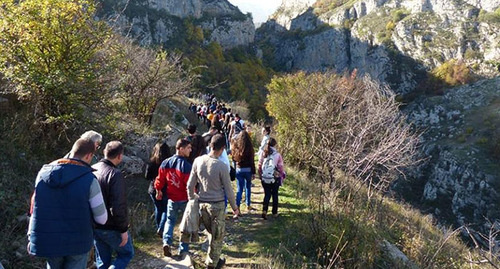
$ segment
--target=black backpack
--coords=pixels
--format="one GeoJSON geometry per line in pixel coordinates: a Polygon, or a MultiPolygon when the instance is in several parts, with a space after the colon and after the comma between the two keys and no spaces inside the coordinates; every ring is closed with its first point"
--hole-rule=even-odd
{"type": "Polygon", "coordinates": [[[236,135],[240,133],[243,129],[243,127],[240,122],[241,121],[236,121],[234,125],[235,129],[234,131],[234,135],[236,135]]]}

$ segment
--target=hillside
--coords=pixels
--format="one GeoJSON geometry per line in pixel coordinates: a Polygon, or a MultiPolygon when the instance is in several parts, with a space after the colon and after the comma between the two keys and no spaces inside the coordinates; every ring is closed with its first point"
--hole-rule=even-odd
{"type": "MultiPolygon", "coordinates": [[[[284,154],[288,177],[280,191],[282,206],[279,217],[264,223],[256,212],[250,212],[238,223],[228,222],[228,234],[224,248],[230,267],[269,268],[499,268],[497,246],[500,169],[497,164],[500,157],[500,2],[492,0],[317,0],[285,0],[270,20],[255,31],[250,14],[243,14],[226,0],[120,1],[0,0],[0,169],[0,235],[0,263],[7,268],[44,268],[43,259],[28,257],[26,250],[27,213],[36,175],[42,165],[65,155],[82,132],[92,129],[103,133],[104,141],[121,140],[126,148],[122,166],[128,185],[129,211],[137,255],[130,268],[162,268],[170,261],[162,257],[154,230],[151,202],[147,194],[143,171],[153,145],[162,139],[172,146],[184,134],[187,123],[197,123],[201,133],[206,128],[186,107],[201,93],[212,94],[238,111],[250,111],[244,118],[254,126],[254,143],[260,141],[258,131],[264,122],[273,124],[272,135],[278,139],[278,150],[284,154]]],[[[195,268],[203,267],[204,245],[193,245],[192,261],[195,268]]],[[[262,192],[259,182],[255,181],[253,201],[259,210],[262,192]]]]}
{"type": "Polygon", "coordinates": [[[457,226],[471,224],[485,232],[489,223],[500,217],[496,207],[498,200],[497,142],[498,138],[496,98],[500,73],[500,1],[403,1],[399,0],[381,1],[335,1],[331,0],[313,1],[285,0],[269,21],[257,30],[256,42],[263,52],[265,62],[283,72],[294,72],[300,70],[312,72],[333,70],[338,73],[355,71],[359,75],[365,74],[382,83],[387,83],[405,107],[403,111],[407,116],[409,122],[422,132],[422,147],[419,156],[426,161],[416,168],[406,172],[410,175],[395,184],[394,189],[402,199],[410,201],[439,218],[457,226]]]}

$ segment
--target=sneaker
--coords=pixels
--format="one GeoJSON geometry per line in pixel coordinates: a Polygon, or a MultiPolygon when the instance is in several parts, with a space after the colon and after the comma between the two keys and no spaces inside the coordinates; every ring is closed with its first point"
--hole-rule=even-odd
{"type": "Polygon", "coordinates": [[[218,269],[222,268],[225,264],[226,262],[225,258],[219,258],[219,260],[215,268],[218,269]]]}
{"type": "Polygon", "coordinates": [[[262,213],[261,218],[265,220],[267,220],[267,218],[266,213],[262,213]]]}
{"type": "Polygon", "coordinates": [[[169,257],[173,256],[172,255],[170,248],[170,246],[168,245],[164,245],[163,248],[163,252],[164,256],[169,257]]]}
{"type": "Polygon", "coordinates": [[[256,211],[257,209],[251,206],[247,206],[247,210],[250,211],[256,211]]]}
{"type": "Polygon", "coordinates": [[[279,216],[278,213],[276,213],[271,215],[275,218],[277,218],[279,216]]]}

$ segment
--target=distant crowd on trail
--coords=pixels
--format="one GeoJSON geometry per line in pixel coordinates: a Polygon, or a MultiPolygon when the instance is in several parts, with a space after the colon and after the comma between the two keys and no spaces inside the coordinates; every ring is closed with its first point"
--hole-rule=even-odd
{"type": "MultiPolygon", "coordinates": [[[[189,255],[189,243],[198,243],[200,230],[207,234],[209,246],[205,263],[208,268],[222,268],[226,262],[221,256],[226,224],[227,205],[231,206],[233,222],[243,215],[240,208],[244,193],[247,212],[256,212],[256,208],[252,207],[251,194],[252,180],[258,175],[265,193],[261,214],[262,219],[266,221],[269,204],[272,197],[272,216],[278,218],[278,191],[285,178],[283,159],[276,148],[277,142],[271,135],[271,127],[262,128],[263,139],[256,154],[254,150],[248,128],[238,114],[232,114],[230,109],[211,98],[210,103],[200,106],[191,103],[190,109],[204,121],[205,116],[210,123],[209,132],[199,135],[195,124],[190,124],[187,128],[185,137],[178,140],[175,146],[175,154],[171,153],[168,145],[164,142],[157,143],[152,150],[150,161],[146,169],[145,178],[151,182],[148,192],[153,202],[157,234],[162,238],[164,256],[173,257],[174,226],[181,216],[178,257],[189,255]],[[233,190],[231,182],[236,180],[236,195],[233,190]],[[254,155],[258,155],[258,166],[254,161],[254,155]],[[203,111],[203,106],[207,106],[206,115],[203,111]]],[[[134,249],[129,229],[129,221],[125,180],[118,166],[122,162],[124,147],[120,141],[110,141],[104,148],[104,158],[98,161],[96,155],[103,140],[101,135],[94,131],[88,131],[77,140],[68,154],[42,167],[37,176],[31,203],[28,233],[28,251],[30,255],[47,258],[47,268],[86,268],[92,246],[95,250],[95,260],[90,261],[98,268],[126,268],[134,256],[134,249]]]]}

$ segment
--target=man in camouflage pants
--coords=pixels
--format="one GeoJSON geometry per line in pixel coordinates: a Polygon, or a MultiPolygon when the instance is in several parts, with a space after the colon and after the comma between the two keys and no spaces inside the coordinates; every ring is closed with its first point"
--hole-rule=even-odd
{"type": "Polygon", "coordinates": [[[236,205],[235,196],[231,186],[229,172],[225,163],[217,159],[225,149],[225,137],[217,133],[211,140],[211,150],[208,155],[204,155],[195,159],[187,186],[189,199],[195,199],[195,189],[198,184],[198,192],[201,216],[201,223],[203,223],[209,233],[209,247],[206,262],[207,268],[220,268],[225,264],[225,259],[220,259],[225,231],[225,202],[224,195],[225,193],[233,210],[234,217],[240,214],[236,205]]]}

